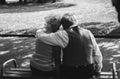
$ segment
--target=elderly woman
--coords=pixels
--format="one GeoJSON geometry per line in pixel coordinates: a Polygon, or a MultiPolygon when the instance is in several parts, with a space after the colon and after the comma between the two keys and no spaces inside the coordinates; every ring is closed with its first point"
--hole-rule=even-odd
{"type": "MultiPolygon", "coordinates": [[[[56,73],[55,64],[55,55],[56,54],[60,53],[60,49],[59,47],[55,47],[45,43],[38,39],[40,38],[38,36],[40,35],[37,33],[43,33],[43,32],[47,33],[56,32],[59,28],[61,24],[60,20],[60,16],[56,15],[50,15],[46,17],[45,16],[46,24],[45,22],[45,27],[43,29],[39,29],[36,33],[36,48],[35,52],[32,57],[30,63],[30,67],[33,74],[34,75],[43,76],[47,77],[52,76],[56,73]],[[55,54],[54,55],[53,50],[55,53],[55,54]]],[[[59,56],[58,54],[57,56],[59,56]]]]}

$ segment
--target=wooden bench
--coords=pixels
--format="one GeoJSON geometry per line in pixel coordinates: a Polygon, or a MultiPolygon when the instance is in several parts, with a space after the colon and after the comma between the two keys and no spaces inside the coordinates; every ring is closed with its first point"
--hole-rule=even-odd
{"type": "Polygon", "coordinates": [[[10,59],[8,60],[4,63],[3,64],[1,68],[1,78],[4,79],[10,78],[11,79],[22,79],[20,78],[25,79],[27,78],[30,79],[32,76],[31,70],[28,68],[21,68],[17,67],[17,63],[15,59],[10,59]],[[10,63],[14,64],[13,65],[13,67],[9,68],[5,67],[10,63]]]}
{"type": "MultiPolygon", "coordinates": [[[[35,79],[33,78],[32,78],[32,74],[30,69],[28,68],[19,68],[18,69],[17,64],[15,59],[11,59],[7,61],[2,65],[1,72],[1,78],[0,79],[2,78],[3,79],[8,79],[6,78],[13,79],[35,79]],[[13,62],[14,66],[14,67],[7,69],[6,70],[6,66],[9,62],[10,63],[13,62]]],[[[118,79],[118,76],[116,70],[115,63],[113,63],[113,67],[111,72],[101,72],[100,77],[96,79],[118,79]]],[[[40,79],[42,79],[41,77],[40,79]]]]}

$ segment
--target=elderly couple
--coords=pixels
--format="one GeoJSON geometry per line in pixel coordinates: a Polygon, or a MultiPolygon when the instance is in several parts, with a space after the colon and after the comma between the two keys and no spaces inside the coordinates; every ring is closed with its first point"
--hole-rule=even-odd
{"type": "Polygon", "coordinates": [[[76,25],[76,20],[73,14],[65,13],[62,17],[54,15],[51,15],[45,18],[46,22],[45,27],[46,28],[40,29],[36,32],[36,51],[33,55],[30,62],[30,67],[32,71],[33,75],[45,76],[47,77],[56,75],[57,72],[59,72],[60,77],[78,78],[78,77],[83,79],[94,78],[92,77],[96,74],[97,75],[101,72],[102,66],[102,55],[95,39],[92,33],[88,30],[80,27],[81,26],[76,25]]]}

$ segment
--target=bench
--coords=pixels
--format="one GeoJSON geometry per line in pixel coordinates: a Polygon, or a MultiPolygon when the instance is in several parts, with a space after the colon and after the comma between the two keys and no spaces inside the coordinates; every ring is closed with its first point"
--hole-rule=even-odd
{"type": "MultiPolygon", "coordinates": [[[[17,63],[15,59],[10,59],[8,60],[4,63],[3,64],[1,70],[1,75],[0,79],[2,78],[3,79],[8,79],[6,78],[13,79],[33,79],[32,76],[32,74],[30,68],[21,68],[17,67],[17,63]],[[8,63],[13,63],[13,66],[15,66],[8,69],[6,69],[6,67],[8,63]]],[[[116,70],[115,63],[113,63],[112,70],[111,72],[102,72],[100,73],[100,77],[96,79],[118,79],[118,76],[116,70]]]]}
{"type": "Polygon", "coordinates": [[[29,78],[30,79],[32,76],[31,70],[28,68],[21,68],[17,67],[17,63],[15,59],[10,59],[8,60],[4,63],[3,64],[1,68],[1,78],[4,79],[10,78],[11,79],[18,79],[16,78],[21,79],[21,78],[24,79],[29,78]],[[10,63],[14,64],[13,65],[13,67],[9,68],[5,67],[10,63]]]}

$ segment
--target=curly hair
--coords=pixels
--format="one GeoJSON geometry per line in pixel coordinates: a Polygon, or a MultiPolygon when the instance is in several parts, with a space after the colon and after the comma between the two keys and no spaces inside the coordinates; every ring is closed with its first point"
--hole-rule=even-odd
{"type": "Polygon", "coordinates": [[[50,29],[47,30],[51,29],[52,32],[56,32],[59,28],[61,24],[61,19],[59,15],[51,14],[53,15],[50,15],[46,17],[45,16],[46,24],[49,25],[45,27],[50,29]]]}

